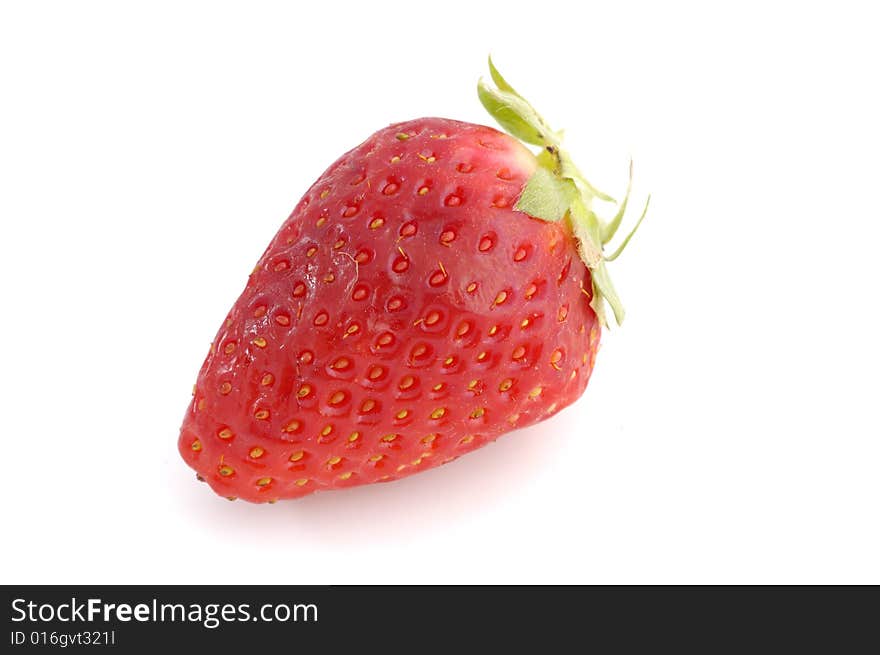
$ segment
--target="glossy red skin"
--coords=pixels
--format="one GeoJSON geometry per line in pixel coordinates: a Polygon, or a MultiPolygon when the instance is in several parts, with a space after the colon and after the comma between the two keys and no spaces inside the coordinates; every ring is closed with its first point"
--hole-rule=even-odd
{"type": "Polygon", "coordinates": [[[217,335],[203,365],[180,434],[179,449],[186,462],[221,496],[259,502],[298,497],[314,492],[404,477],[446,462],[486,444],[508,431],[546,419],[582,395],[591,373],[601,331],[589,303],[590,276],[564,226],[544,222],[512,209],[535,165],[533,156],[515,139],[488,127],[429,117],[389,126],[340,158],[310,188],[269,245],[217,335]]]}

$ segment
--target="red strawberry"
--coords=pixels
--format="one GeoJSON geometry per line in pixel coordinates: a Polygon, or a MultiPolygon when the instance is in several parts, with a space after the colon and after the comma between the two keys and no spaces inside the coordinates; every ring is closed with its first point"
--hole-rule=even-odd
{"type": "Polygon", "coordinates": [[[418,119],[384,128],[335,162],[306,193],[268,247],[218,333],[201,370],[178,442],[183,459],[220,495],[257,502],[296,497],[318,491],[400,478],[455,459],[511,430],[543,420],[579,398],[588,383],[599,341],[602,296],[609,300],[619,320],[623,315],[606,274],[600,245],[613,235],[624,209],[606,226],[590,211],[590,201],[599,194],[576,172],[558,137],[489,64],[497,91],[481,83],[480,96],[489,111],[513,134],[544,149],[537,157],[512,137],[488,127],[439,118],[418,119]]]}

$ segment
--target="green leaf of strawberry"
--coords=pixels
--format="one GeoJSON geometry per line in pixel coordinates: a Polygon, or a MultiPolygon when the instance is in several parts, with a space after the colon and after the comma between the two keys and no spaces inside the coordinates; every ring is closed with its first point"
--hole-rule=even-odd
{"type": "Polygon", "coordinates": [[[603,255],[603,246],[613,238],[623,218],[631,190],[632,168],[631,163],[627,191],[616,215],[608,222],[603,221],[592,211],[593,199],[614,202],[612,197],[594,187],[575,165],[569,153],[561,147],[563,133],[553,131],[531,104],[512,88],[496,69],[490,57],[489,61],[490,75],[498,88],[494,90],[481,80],[478,86],[479,97],[487,111],[510,133],[529,144],[541,146],[543,150],[537,157],[538,166],[516,207],[534,217],[554,222],[568,216],[571,232],[578,241],[578,250],[582,260],[592,272],[593,290],[591,304],[605,325],[604,302],[609,303],[618,325],[622,323],[625,311],[609,277],[605,262],[615,260],[626,246],[646,215],[648,203],[636,224],[611,257],[603,255]]]}

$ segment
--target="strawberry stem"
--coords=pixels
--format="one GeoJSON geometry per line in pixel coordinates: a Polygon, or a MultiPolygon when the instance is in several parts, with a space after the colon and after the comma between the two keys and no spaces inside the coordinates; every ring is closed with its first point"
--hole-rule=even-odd
{"type": "Polygon", "coordinates": [[[604,255],[603,248],[616,234],[627,208],[632,182],[632,161],[630,167],[626,193],[614,217],[604,222],[592,209],[593,199],[615,202],[611,197],[594,187],[575,165],[570,155],[562,146],[562,132],[552,130],[534,107],[513,88],[499,72],[489,56],[490,77],[497,88],[492,87],[481,79],[478,84],[478,97],[489,113],[508,133],[528,144],[542,147],[541,152],[536,155],[538,166],[524,188],[515,208],[535,218],[553,222],[565,219],[577,241],[579,255],[590,271],[593,289],[590,304],[603,324],[607,325],[605,314],[605,302],[611,307],[617,325],[621,324],[626,313],[607,272],[606,262],[615,260],[625,248],[647,214],[650,196],[639,219],[617,249],[609,256],[604,255]]]}

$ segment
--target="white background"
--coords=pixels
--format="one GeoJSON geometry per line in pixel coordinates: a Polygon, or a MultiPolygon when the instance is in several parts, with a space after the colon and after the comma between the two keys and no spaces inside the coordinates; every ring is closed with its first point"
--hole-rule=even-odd
{"type": "Polygon", "coordinates": [[[658,4],[469,2],[400,3],[4,3],[0,12],[0,267],[2,271],[2,552],[2,583],[390,583],[394,582],[731,583],[880,583],[880,466],[877,243],[880,236],[876,19],[844,3],[732,3],[727,7],[658,4]],[[451,465],[402,481],[265,506],[226,502],[198,483],[175,451],[178,428],[209,341],[263,249],[306,188],[337,156],[390,122],[431,114],[486,123],[474,86],[490,50],[507,78],[556,126],[566,128],[569,147],[595,184],[621,194],[629,155],[635,157],[635,205],[653,192],[652,210],[641,231],[611,270],[630,313],[624,328],[605,335],[591,386],[577,404],[544,424],[513,434],[451,465]]]}

